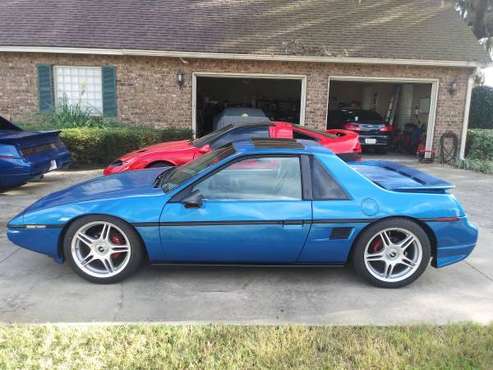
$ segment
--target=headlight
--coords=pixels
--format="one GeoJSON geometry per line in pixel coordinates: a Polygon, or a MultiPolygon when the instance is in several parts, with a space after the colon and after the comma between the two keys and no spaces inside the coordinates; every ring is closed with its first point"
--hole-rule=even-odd
{"type": "Polygon", "coordinates": [[[19,152],[16,147],[17,146],[12,145],[0,144],[0,158],[19,158],[21,157],[19,152]]]}

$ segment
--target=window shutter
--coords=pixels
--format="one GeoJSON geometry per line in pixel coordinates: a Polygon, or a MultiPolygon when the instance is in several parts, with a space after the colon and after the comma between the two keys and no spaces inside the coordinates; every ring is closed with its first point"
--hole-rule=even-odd
{"type": "Polygon", "coordinates": [[[102,67],[102,81],[103,103],[103,116],[108,117],[117,117],[117,107],[116,84],[116,70],[115,66],[111,66],[107,65],[102,67]]]}
{"type": "Polygon", "coordinates": [[[40,112],[49,112],[53,110],[54,104],[54,98],[53,79],[52,66],[45,64],[37,64],[38,82],[38,87],[39,109],[40,112]]]}

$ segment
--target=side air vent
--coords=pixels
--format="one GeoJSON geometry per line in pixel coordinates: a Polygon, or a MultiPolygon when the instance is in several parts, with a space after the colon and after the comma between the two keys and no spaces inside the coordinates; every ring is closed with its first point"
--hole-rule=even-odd
{"type": "Polygon", "coordinates": [[[348,239],[351,233],[352,229],[353,228],[346,228],[342,227],[340,228],[333,228],[331,233],[330,238],[332,240],[343,240],[348,239]]]}

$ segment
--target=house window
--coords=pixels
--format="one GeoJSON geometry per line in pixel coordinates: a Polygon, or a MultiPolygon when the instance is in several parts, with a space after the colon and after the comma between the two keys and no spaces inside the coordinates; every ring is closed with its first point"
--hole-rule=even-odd
{"type": "Polygon", "coordinates": [[[102,69],[99,67],[94,67],[54,66],[54,73],[55,99],[55,105],[67,104],[73,106],[79,106],[82,110],[86,110],[95,115],[101,115],[103,111],[102,82],[102,69]]]}

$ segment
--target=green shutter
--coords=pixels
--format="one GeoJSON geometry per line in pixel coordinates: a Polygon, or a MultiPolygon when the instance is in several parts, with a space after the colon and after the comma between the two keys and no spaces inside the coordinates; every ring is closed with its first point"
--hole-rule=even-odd
{"type": "Polygon", "coordinates": [[[108,117],[117,117],[117,106],[116,83],[116,70],[115,66],[108,66],[102,66],[102,80],[103,102],[103,116],[108,117]]]}
{"type": "Polygon", "coordinates": [[[38,82],[39,112],[49,112],[53,110],[54,104],[54,96],[52,66],[45,64],[37,64],[38,82]]]}

